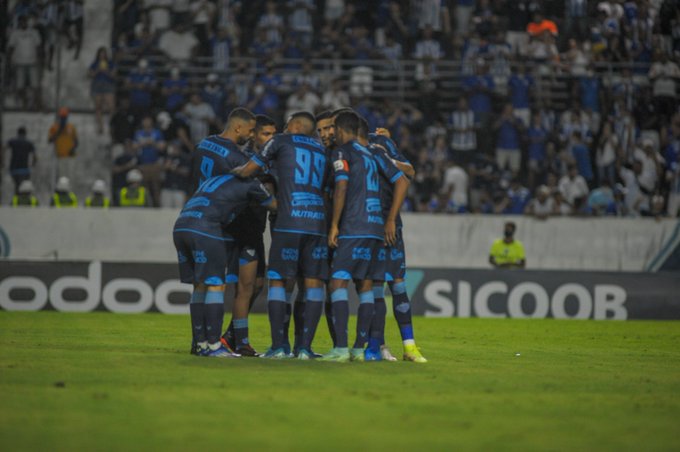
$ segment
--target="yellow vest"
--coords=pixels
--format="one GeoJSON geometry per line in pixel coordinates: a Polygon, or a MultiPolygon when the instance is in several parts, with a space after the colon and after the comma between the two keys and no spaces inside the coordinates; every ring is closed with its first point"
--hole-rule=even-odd
{"type": "Polygon", "coordinates": [[[494,257],[497,264],[515,264],[524,259],[525,259],[525,253],[523,245],[520,241],[515,239],[512,243],[507,243],[502,239],[496,239],[493,244],[490,251],[490,255],[494,257]]]}
{"type": "Polygon", "coordinates": [[[146,199],[146,192],[144,187],[139,187],[137,190],[137,196],[133,198],[128,198],[128,192],[134,192],[133,190],[129,190],[128,187],[123,187],[120,192],[120,203],[121,207],[144,207],[146,199]]]}
{"type": "Polygon", "coordinates": [[[107,196],[102,198],[103,204],[101,205],[97,205],[93,206],[92,203],[93,198],[90,196],[88,196],[85,201],[85,207],[105,208],[109,208],[110,204],[110,200],[107,196]]]}
{"type": "Polygon", "coordinates": [[[76,196],[71,192],[69,192],[68,195],[69,198],[69,202],[67,203],[62,204],[61,201],[60,196],[56,193],[54,193],[52,198],[54,203],[54,207],[59,208],[74,208],[78,206],[78,204],[76,196]]]}
{"type": "Polygon", "coordinates": [[[12,199],[12,206],[15,207],[35,207],[38,205],[38,201],[36,197],[32,195],[28,199],[24,197],[23,198],[18,195],[14,195],[12,199]],[[27,199],[30,203],[31,204],[26,204],[25,202],[27,199]]]}

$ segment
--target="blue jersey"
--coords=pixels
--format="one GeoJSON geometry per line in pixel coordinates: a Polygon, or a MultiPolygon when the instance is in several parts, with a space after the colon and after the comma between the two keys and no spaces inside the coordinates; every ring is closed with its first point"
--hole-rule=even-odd
{"type": "Polygon", "coordinates": [[[234,169],[246,163],[249,159],[247,155],[240,150],[237,144],[230,140],[221,137],[217,135],[212,135],[200,141],[193,155],[193,164],[192,189],[195,191],[203,182],[212,177],[228,174],[234,169]]]}
{"type": "Polygon", "coordinates": [[[175,224],[175,231],[185,231],[216,238],[223,238],[222,230],[235,219],[237,215],[247,207],[252,201],[264,205],[269,204],[273,198],[263,185],[255,179],[240,179],[232,175],[221,175],[207,180],[198,188],[196,192],[183,208],[175,224]]]}
{"type": "Polygon", "coordinates": [[[252,156],[250,160],[262,167],[269,165],[273,167],[277,183],[278,215],[273,231],[327,236],[326,210],[323,196],[328,174],[326,151],[321,143],[310,136],[294,134],[277,134],[266,144],[261,154],[252,156]]]}
{"type": "Polygon", "coordinates": [[[377,158],[365,147],[353,140],[334,150],[333,155],[333,166],[336,183],[341,180],[347,180],[348,184],[345,204],[339,227],[339,238],[367,238],[384,239],[384,221],[382,205],[380,194],[380,177],[383,176],[392,184],[404,174],[383,157],[377,158]]]}
{"type": "Polygon", "coordinates": [[[383,147],[390,158],[397,161],[404,163],[411,164],[409,160],[399,151],[394,141],[387,137],[386,136],[373,133],[369,134],[369,144],[377,144],[383,147]]]}
{"type": "MultiPolygon", "coordinates": [[[[386,165],[393,165],[390,159],[405,163],[411,164],[398,150],[396,146],[392,140],[384,136],[375,134],[369,134],[369,143],[368,150],[378,159],[382,159],[386,165]]],[[[392,204],[394,188],[394,183],[389,180],[381,172],[380,183],[380,196],[384,218],[386,218],[391,208],[392,204]]],[[[400,214],[397,214],[396,223],[397,228],[401,228],[403,225],[400,214]]]]}

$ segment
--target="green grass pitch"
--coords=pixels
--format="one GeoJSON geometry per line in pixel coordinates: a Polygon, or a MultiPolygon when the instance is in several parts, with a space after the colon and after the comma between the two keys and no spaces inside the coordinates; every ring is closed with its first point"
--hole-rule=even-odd
{"type": "MultiPolygon", "coordinates": [[[[416,337],[429,363],[333,363],[286,361],[273,362],[260,359],[221,360],[189,356],[189,321],[187,316],[0,312],[0,450],[360,450],[678,450],[680,446],[680,322],[608,322],[543,320],[415,319],[416,337]]],[[[252,343],[264,350],[268,335],[266,316],[256,315],[251,319],[252,343]]],[[[394,321],[388,317],[388,341],[396,355],[401,349],[394,321]]],[[[317,351],[326,351],[330,343],[323,323],[316,344],[317,351]]]]}

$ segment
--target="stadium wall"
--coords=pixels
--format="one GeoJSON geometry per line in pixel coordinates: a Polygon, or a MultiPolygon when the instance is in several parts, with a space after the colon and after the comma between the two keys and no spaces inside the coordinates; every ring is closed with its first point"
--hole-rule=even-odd
{"type": "MultiPolygon", "coordinates": [[[[405,214],[404,218],[407,261],[410,267],[439,268],[488,269],[488,252],[492,242],[501,235],[504,221],[512,220],[517,223],[517,238],[525,244],[528,268],[533,270],[636,271],[657,270],[680,244],[680,221],[674,220],[603,218],[592,219],[576,218],[552,218],[546,221],[520,216],[498,216],[405,214]]],[[[171,233],[177,214],[176,210],[154,209],[113,209],[104,211],[81,209],[15,209],[4,207],[0,209],[0,256],[15,260],[55,260],[174,263],[176,258],[171,233]]]]}

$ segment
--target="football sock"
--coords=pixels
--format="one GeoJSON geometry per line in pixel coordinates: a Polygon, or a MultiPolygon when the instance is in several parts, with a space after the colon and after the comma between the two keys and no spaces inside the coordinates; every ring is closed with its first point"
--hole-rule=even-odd
{"type": "Polygon", "coordinates": [[[194,290],[191,296],[190,303],[190,313],[192,329],[193,342],[198,343],[206,340],[206,334],[204,321],[205,301],[205,297],[206,293],[203,291],[198,291],[194,290]]]}
{"type": "Polygon", "coordinates": [[[212,344],[219,341],[222,330],[223,319],[224,315],[224,294],[220,291],[207,291],[205,298],[205,316],[206,334],[208,342],[212,344]]]}
{"type": "Polygon", "coordinates": [[[339,288],[331,292],[332,310],[332,320],[335,333],[335,340],[334,347],[343,348],[348,348],[348,325],[349,315],[348,292],[346,288],[339,288]]]}
{"type": "Polygon", "coordinates": [[[365,292],[359,293],[359,302],[356,331],[356,338],[353,348],[364,348],[368,339],[368,334],[374,314],[374,295],[372,290],[370,290],[365,292]]]}
{"type": "Polygon", "coordinates": [[[289,334],[288,336],[289,331],[290,323],[292,315],[292,306],[293,300],[291,300],[292,295],[293,291],[286,291],[285,294],[286,298],[286,302],[284,322],[284,344],[289,345],[289,334]]]}
{"type": "Polygon", "coordinates": [[[294,348],[297,349],[302,342],[303,333],[304,329],[304,321],[306,306],[304,299],[305,290],[302,288],[298,288],[298,294],[294,303],[293,308],[294,332],[294,348]]]}
{"type": "Polygon", "coordinates": [[[393,297],[393,312],[398,325],[403,342],[409,341],[410,344],[414,341],[414,337],[412,323],[412,315],[410,302],[406,290],[406,285],[404,281],[391,284],[390,287],[393,297]]]}
{"type": "Polygon", "coordinates": [[[302,334],[302,339],[300,343],[301,347],[311,350],[311,346],[322,312],[324,304],[325,292],[324,288],[310,288],[306,290],[306,304],[304,314],[304,328],[302,334]]]}
{"type": "Polygon", "coordinates": [[[286,305],[287,307],[285,288],[281,287],[269,287],[268,296],[268,313],[270,322],[272,343],[271,349],[275,350],[284,346],[287,341],[284,342],[284,321],[286,313],[286,305]]]}
{"type": "Polygon", "coordinates": [[[373,286],[374,306],[374,314],[369,335],[369,348],[374,351],[379,351],[380,346],[384,344],[384,334],[387,308],[384,298],[384,286],[373,286]]]}
{"type": "Polygon", "coordinates": [[[327,324],[329,333],[334,347],[335,347],[335,333],[333,324],[332,303],[330,295],[324,304],[324,310],[327,324]]]}
{"type": "Polygon", "coordinates": [[[233,319],[234,331],[235,345],[236,347],[248,345],[249,343],[248,318],[242,319],[233,319]]]}

